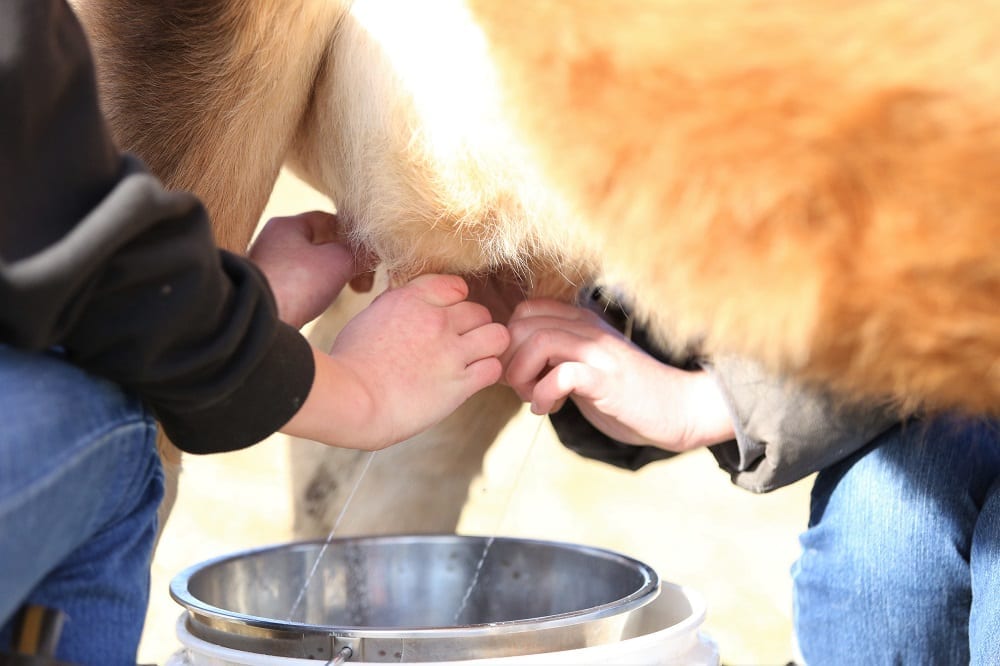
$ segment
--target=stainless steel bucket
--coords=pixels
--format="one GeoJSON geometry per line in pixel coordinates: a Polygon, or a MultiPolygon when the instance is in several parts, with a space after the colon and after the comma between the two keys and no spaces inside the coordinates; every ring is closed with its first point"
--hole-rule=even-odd
{"type": "Polygon", "coordinates": [[[237,553],[198,564],[180,573],[171,583],[171,596],[188,610],[187,629],[199,638],[225,647],[264,655],[328,659],[339,653],[357,662],[415,662],[489,658],[567,650],[618,642],[630,614],[654,600],[659,592],[659,578],[649,566],[627,556],[601,549],[565,543],[500,537],[422,536],[338,537],[325,548],[322,542],[298,542],[237,553]],[[314,568],[309,586],[299,594],[314,568]]]}

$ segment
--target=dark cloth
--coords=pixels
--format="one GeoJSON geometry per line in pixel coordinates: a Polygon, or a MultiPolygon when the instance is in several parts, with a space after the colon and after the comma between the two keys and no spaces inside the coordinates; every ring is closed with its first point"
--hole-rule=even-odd
{"type": "Polygon", "coordinates": [[[650,463],[673,457],[679,453],[648,445],[633,445],[620,442],[601,432],[588,421],[570,399],[556,412],[549,415],[549,419],[558,438],[565,447],[583,457],[596,460],[629,470],[635,471],[650,463]]]}
{"type": "Polygon", "coordinates": [[[168,436],[184,451],[205,453],[238,449],[262,440],[289,420],[301,406],[311,386],[314,370],[311,349],[299,332],[277,320],[275,301],[262,274],[246,259],[216,249],[205,210],[191,194],[166,191],[138,160],[118,153],[99,110],[93,64],[82,28],[65,0],[4,0],[0,5],[0,342],[30,351],[59,347],[68,361],[137,393],[152,408],[168,436]]]}
{"type": "Polygon", "coordinates": [[[815,387],[807,387],[767,372],[758,363],[742,358],[719,356],[704,366],[715,377],[723,391],[735,425],[736,440],[709,447],[722,468],[729,473],[734,484],[756,493],[764,493],[790,484],[840,461],[863,448],[903,419],[886,403],[855,404],[815,387]]]}
{"type": "MultiPolygon", "coordinates": [[[[634,445],[620,442],[605,434],[590,423],[571,400],[567,400],[559,411],[549,415],[549,419],[558,438],[565,447],[586,458],[597,460],[622,468],[635,471],[650,463],[669,458],[679,454],[655,446],[647,445],[634,445]]],[[[644,329],[634,327],[629,314],[621,302],[612,294],[599,286],[582,294],[583,304],[598,312],[605,320],[620,331],[628,329],[630,340],[661,362],[689,369],[697,367],[693,358],[679,360],[668,354],[649,340],[644,329]]]]}
{"type": "MultiPolygon", "coordinates": [[[[641,326],[629,320],[627,309],[619,300],[598,289],[586,296],[591,307],[620,330],[629,329],[631,341],[661,362],[689,370],[703,368],[712,374],[722,389],[733,420],[736,439],[709,447],[722,469],[729,473],[734,484],[756,493],[764,493],[788,485],[841,460],[861,449],[901,419],[887,404],[852,404],[817,388],[803,386],[766,372],[759,364],[746,359],[723,356],[709,361],[692,354],[678,358],[657,346],[641,326]]],[[[562,444],[582,456],[632,470],[677,454],[650,446],[634,446],[613,440],[590,424],[570,400],[560,411],[549,416],[553,427],[562,444]]]]}

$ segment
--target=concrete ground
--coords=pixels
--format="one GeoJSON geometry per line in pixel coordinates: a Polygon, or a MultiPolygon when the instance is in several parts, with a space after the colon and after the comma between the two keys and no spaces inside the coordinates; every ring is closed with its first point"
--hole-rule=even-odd
{"type": "MultiPolygon", "coordinates": [[[[485,460],[482,474],[472,485],[458,531],[467,534],[495,534],[560,540],[615,549],[653,565],[663,579],[687,586],[704,595],[709,611],[703,630],[718,643],[724,664],[785,664],[793,657],[789,568],[798,554],[797,535],[805,526],[808,513],[809,480],[764,496],[754,496],[733,486],[706,450],[648,466],[635,474],[583,459],[561,447],[548,426],[525,410],[503,432],[485,460]]],[[[288,472],[289,443],[279,436],[248,450],[224,455],[185,458],[178,502],[164,532],[153,563],[151,603],[139,655],[140,663],[163,663],[177,647],[173,627],[181,608],[168,597],[169,580],[183,568],[215,556],[290,539],[292,522],[288,472]]],[[[329,205],[294,179],[283,177],[266,215],[287,214],[329,205]]],[[[378,453],[371,464],[379,465],[378,453]]]]}

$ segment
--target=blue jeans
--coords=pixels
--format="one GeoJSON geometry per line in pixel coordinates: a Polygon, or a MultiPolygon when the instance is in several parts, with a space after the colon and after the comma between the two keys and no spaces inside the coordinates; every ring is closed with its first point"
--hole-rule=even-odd
{"type": "Polygon", "coordinates": [[[793,568],[795,630],[801,653],[809,666],[860,664],[950,665],[955,664],[1000,664],[1000,431],[996,422],[943,418],[926,423],[915,422],[900,426],[883,435],[871,447],[820,473],[814,485],[809,529],[801,536],[802,554],[793,568]]]}
{"type": "Polygon", "coordinates": [[[156,511],[163,492],[163,475],[155,444],[155,422],[139,401],[113,384],[91,376],[53,354],[26,353],[0,345],[0,625],[0,653],[10,648],[12,617],[25,602],[56,608],[67,615],[57,657],[76,664],[134,665],[149,595],[149,566],[156,529],[156,511]]]}

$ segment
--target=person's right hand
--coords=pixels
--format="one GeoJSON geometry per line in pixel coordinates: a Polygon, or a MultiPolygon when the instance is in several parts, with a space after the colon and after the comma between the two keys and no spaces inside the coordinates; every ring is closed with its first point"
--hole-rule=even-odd
{"type": "Polygon", "coordinates": [[[382,293],[340,332],[328,355],[317,354],[317,376],[306,404],[290,425],[296,430],[310,413],[316,414],[308,433],[285,431],[329,444],[353,448],[376,449],[407,439],[442,420],[478,391],[500,380],[502,369],[499,358],[509,343],[509,333],[504,325],[492,322],[487,308],[467,300],[468,286],[460,277],[448,275],[423,275],[400,287],[382,293]]]}

